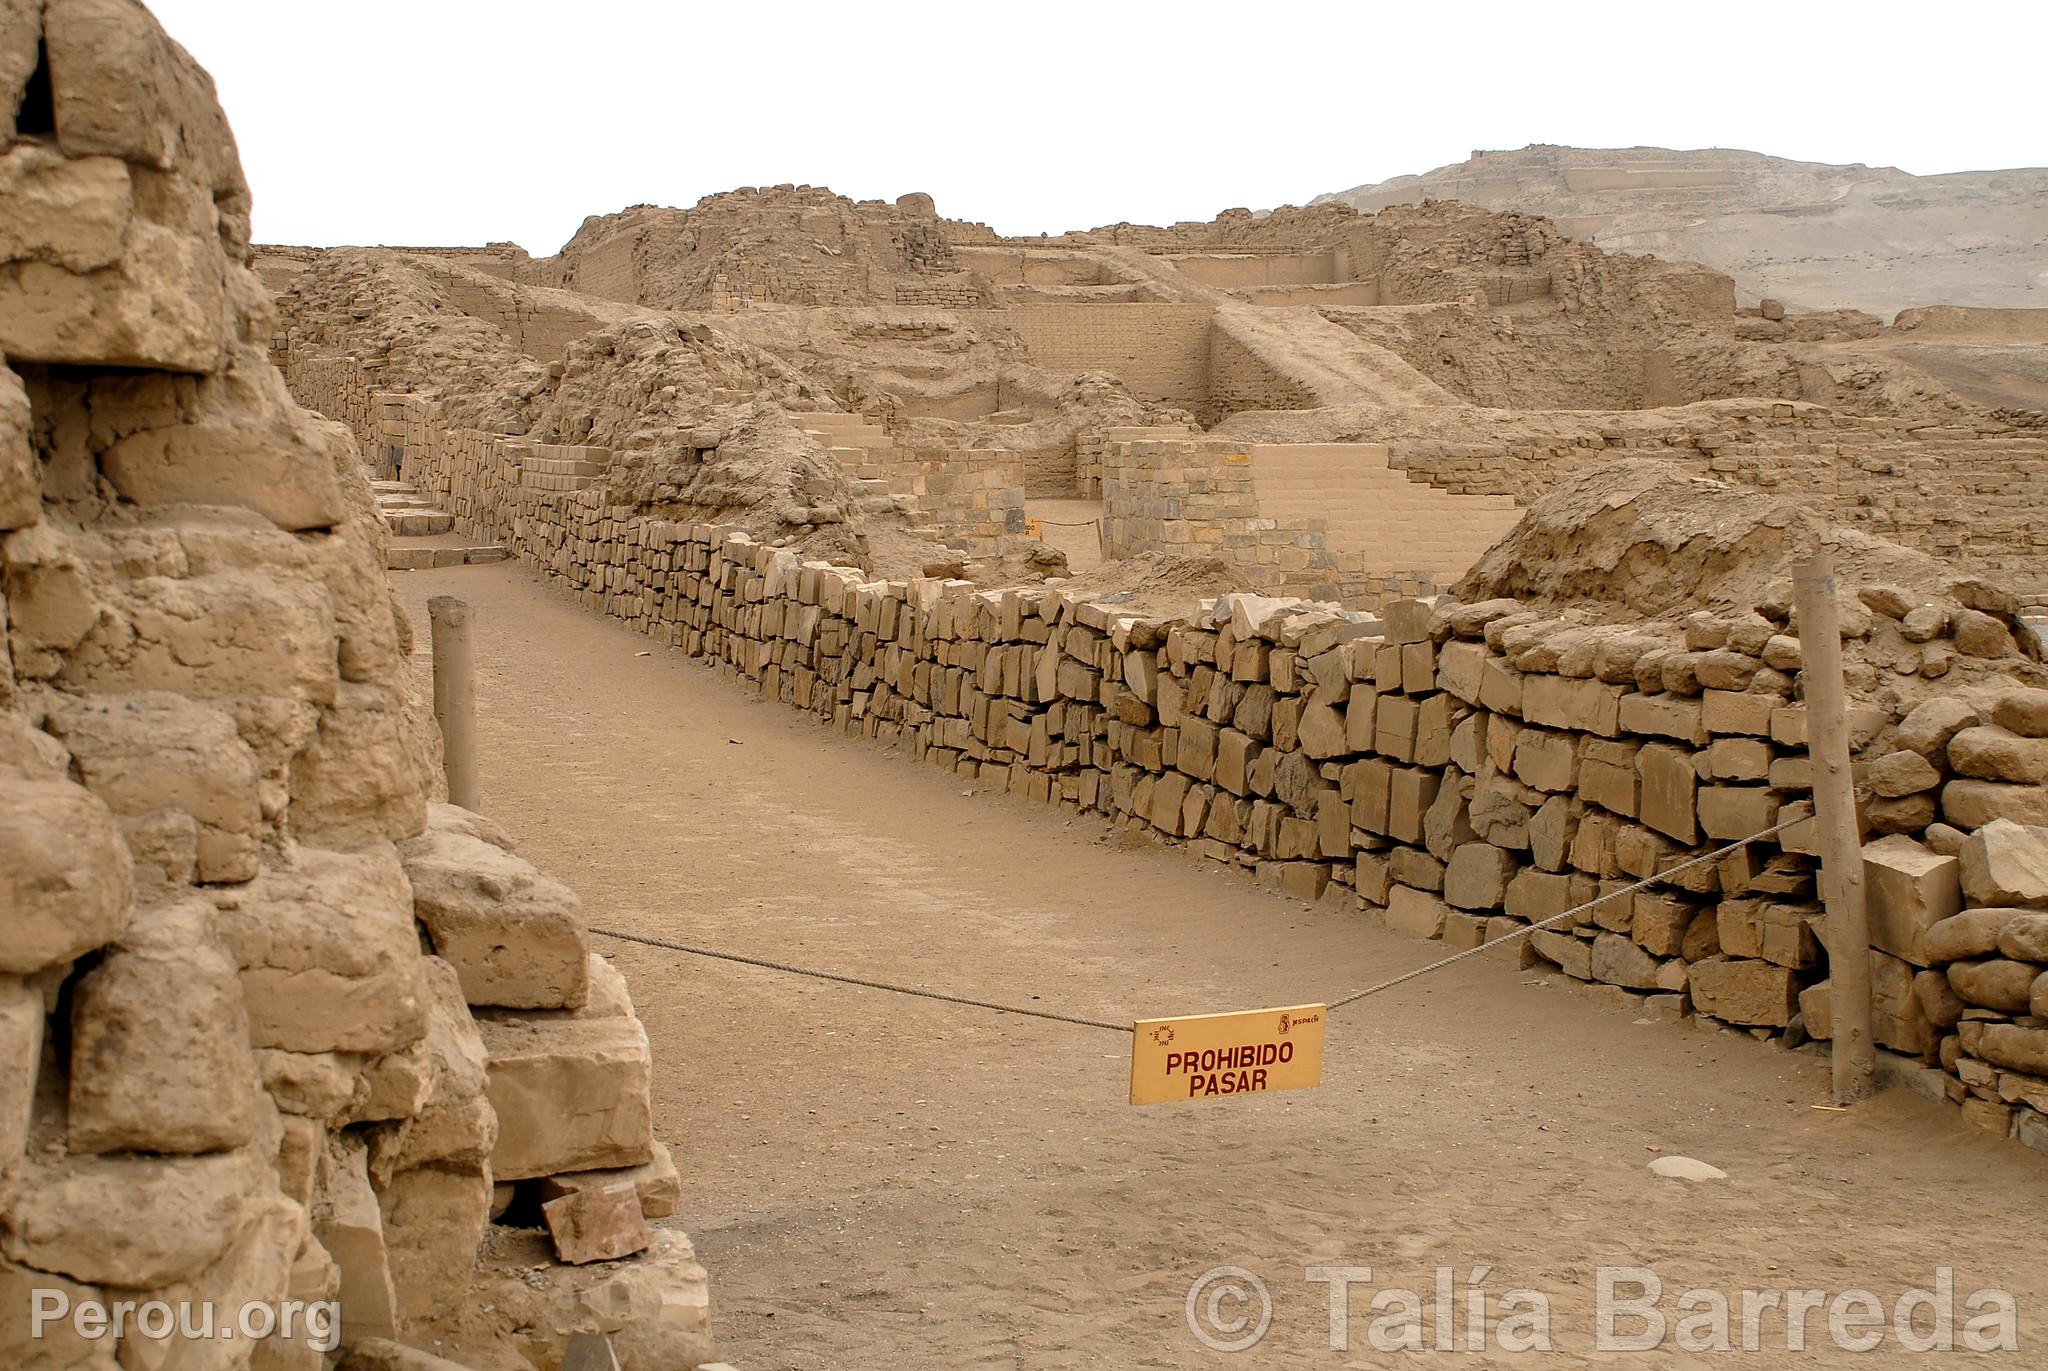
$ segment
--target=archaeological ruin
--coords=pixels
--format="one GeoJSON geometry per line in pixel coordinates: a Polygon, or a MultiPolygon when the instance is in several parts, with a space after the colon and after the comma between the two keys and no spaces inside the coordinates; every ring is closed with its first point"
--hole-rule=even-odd
{"type": "Polygon", "coordinates": [[[490,810],[452,805],[423,632],[393,587],[515,576],[762,701],[954,779],[957,806],[1029,805],[1152,844],[1328,919],[1435,942],[1644,1019],[1825,1060],[1836,1020],[1796,567],[1819,548],[1834,562],[1879,1078],[1973,1137],[2048,1153],[2048,457],[2048,404],[1987,403],[1971,340],[2048,349],[2048,328],[2027,312],[1930,307],[1880,317],[1738,304],[1731,278],[1690,263],[1608,253],[1540,218],[1437,199],[1365,213],[1339,203],[1020,239],[945,216],[926,194],[869,202],[786,184],[595,216],[553,257],[509,245],[315,248],[251,243],[251,194],[210,79],[134,0],[0,0],[0,1130],[0,1365],[34,1371],[555,1371],[592,1334],[623,1371],[722,1365],[689,1206],[718,1143],[660,1131],[657,1081],[701,1066],[657,1052],[608,923],[490,810]],[[340,1325],[238,1343],[140,1331],[97,1341],[27,1316],[52,1291],[66,1301],[335,1302],[340,1325]]]}

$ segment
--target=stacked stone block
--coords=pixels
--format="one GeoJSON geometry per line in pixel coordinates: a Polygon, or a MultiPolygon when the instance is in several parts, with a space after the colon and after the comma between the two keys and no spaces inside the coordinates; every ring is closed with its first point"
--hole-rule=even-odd
{"type": "Polygon", "coordinates": [[[1122,557],[1146,552],[1212,556],[1226,561],[1264,594],[1310,595],[1372,606],[1384,598],[1433,593],[1436,575],[1374,552],[1333,548],[1326,535],[1326,519],[1275,515],[1262,507],[1253,473],[1254,454],[1244,445],[1150,430],[1111,430],[1105,445],[1101,475],[1104,541],[1109,556],[1122,557]]]}
{"type": "MultiPolygon", "coordinates": [[[[26,193],[0,198],[0,897],[0,1307],[0,1366],[311,1371],[333,1363],[305,1320],[291,1339],[194,1337],[195,1319],[80,1342],[67,1324],[29,1336],[36,1290],[84,1303],[207,1302],[224,1319],[251,1305],[340,1300],[344,1348],[390,1338],[428,1344],[497,1295],[478,1262],[499,1171],[564,1185],[596,1168],[661,1166],[646,1127],[645,1046],[623,994],[601,997],[614,1043],[601,1053],[553,1027],[554,1083],[515,1099],[497,1088],[515,1053],[485,1040],[503,1014],[592,1016],[598,998],[576,911],[560,891],[544,917],[527,896],[546,882],[471,814],[427,808],[432,779],[409,688],[408,645],[382,575],[384,538],[355,440],[295,405],[267,355],[276,331],[266,292],[247,268],[249,196],[209,80],[139,5],[122,0],[53,0],[0,15],[0,175],[26,193]],[[551,1147],[543,1125],[574,1111],[607,1117],[609,1150],[551,1147]],[[522,1000],[520,969],[574,947],[577,963],[522,1000]],[[452,826],[470,835],[429,877],[452,826]],[[436,880],[467,894],[439,904],[436,880]]],[[[643,1262],[587,1278],[556,1272],[557,1299],[489,1355],[550,1365],[593,1309],[640,1341],[634,1371],[707,1361],[702,1276],[679,1236],[643,1262]]],[[[375,368],[348,362],[314,374],[363,437],[406,447],[410,410],[375,391],[375,368]]]]}

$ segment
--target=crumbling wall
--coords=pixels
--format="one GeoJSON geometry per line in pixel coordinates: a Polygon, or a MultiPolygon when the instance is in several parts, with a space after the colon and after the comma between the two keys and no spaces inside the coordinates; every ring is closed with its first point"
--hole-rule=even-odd
{"type": "Polygon", "coordinates": [[[588,1277],[558,1273],[551,1302],[525,1300],[523,1329],[491,1313],[512,1276],[478,1262],[487,1226],[519,1185],[576,1187],[592,1168],[638,1168],[656,1215],[675,1187],[650,1125],[647,1043],[616,974],[590,953],[575,896],[511,853],[509,838],[477,815],[430,803],[428,748],[408,682],[409,632],[383,581],[383,539],[349,432],[294,405],[268,355],[277,319],[248,261],[248,194],[208,77],[131,0],[51,0],[0,15],[0,514],[0,1271],[0,1365],[314,1370],[330,1364],[325,1320],[300,1318],[291,1337],[215,1340],[190,1321],[87,1339],[64,1321],[29,1342],[36,1291],[60,1294],[70,1310],[128,1300],[209,1301],[222,1320],[251,1305],[340,1300],[340,1342],[458,1340],[491,1360],[557,1354],[572,1327],[632,1328],[635,1371],[710,1360],[701,1271],[679,1233],[655,1241],[647,1261],[588,1277]]]}
{"type": "Polygon", "coordinates": [[[614,214],[589,217],[558,255],[531,264],[528,280],[623,302],[672,309],[732,308],[753,301],[806,305],[890,304],[903,303],[983,303],[984,287],[952,262],[951,239],[986,240],[985,227],[939,220],[929,196],[911,193],[892,203],[850,200],[821,187],[785,185],[737,190],[706,197],[690,210],[642,205],[614,214]]]}
{"type": "Polygon", "coordinates": [[[1483,297],[1490,306],[1509,306],[1537,299],[1555,299],[1563,312],[1625,315],[1726,326],[1736,310],[1732,279],[1694,263],[1610,252],[1565,237],[1550,221],[1537,216],[1495,212],[1452,201],[1434,201],[1417,206],[1395,205],[1342,223],[1339,240],[1355,278],[1377,280],[1383,304],[1415,304],[1483,297]]]}
{"type": "Polygon", "coordinates": [[[1208,377],[1209,403],[1216,412],[1263,411],[1312,408],[1317,398],[1305,385],[1248,348],[1240,335],[1230,329],[1211,327],[1208,377]]]}
{"type": "Polygon", "coordinates": [[[988,315],[988,320],[1022,337],[1036,366],[1051,371],[1100,371],[1112,374],[1140,399],[1209,413],[1209,339],[1211,307],[1198,304],[1158,303],[1118,304],[1026,304],[988,315]]]}

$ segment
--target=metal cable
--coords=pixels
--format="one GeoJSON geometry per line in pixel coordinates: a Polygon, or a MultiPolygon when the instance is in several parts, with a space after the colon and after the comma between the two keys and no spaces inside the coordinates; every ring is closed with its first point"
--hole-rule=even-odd
{"type": "Polygon", "coordinates": [[[1131,1023],[1117,1023],[954,995],[797,966],[767,959],[720,951],[638,934],[593,927],[589,931],[602,936],[664,949],[845,984],[918,997],[948,1003],[1081,1026],[1100,1028],[1128,1035],[1134,1031],[1131,1023]]]}
{"type": "MultiPolygon", "coordinates": [[[[1128,1034],[1134,1031],[1133,1025],[972,998],[837,973],[611,929],[592,927],[589,931],[600,936],[693,955],[844,984],[992,1011],[1128,1034]]],[[[1642,890],[1698,865],[1717,860],[1749,844],[1813,819],[1803,814],[1737,840],[1515,931],[1365,988],[1328,1003],[1329,1012],[1562,922],[1571,921],[1598,905],[1642,890]]]]}
{"type": "Polygon", "coordinates": [[[1364,998],[1567,920],[1571,920],[1602,903],[1641,890],[1697,865],[1716,860],[1748,844],[1798,824],[1810,822],[1814,816],[1807,814],[1779,822],[1771,827],[1691,859],[1614,891],[1609,892],[1561,913],[1531,924],[1492,940],[1355,992],[1328,1004],[1327,1009],[1331,1012],[1364,998]]]}

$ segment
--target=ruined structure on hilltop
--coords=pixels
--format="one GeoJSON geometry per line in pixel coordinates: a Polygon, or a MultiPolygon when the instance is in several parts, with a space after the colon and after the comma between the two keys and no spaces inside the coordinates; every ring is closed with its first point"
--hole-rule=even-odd
{"type": "Polygon", "coordinates": [[[1528,503],[1559,480],[1625,455],[1815,501],[1842,521],[2011,581],[2030,603],[2048,602],[2026,512],[2048,467],[2048,429],[2026,359],[2044,352],[2029,321],[1964,310],[1912,316],[1889,330],[1867,315],[1737,311],[1729,278],[1692,264],[1605,253],[1536,218],[1441,201],[1365,215],[1331,204],[1158,228],[1125,224],[1048,238],[1011,239],[937,216],[925,196],[858,204],[817,188],[783,186],[711,196],[690,211],[640,207],[591,219],[557,257],[533,260],[514,249],[349,249],[294,258],[274,354],[301,398],[348,422],[366,444],[403,432],[456,525],[514,550],[532,520],[478,490],[545,491],[564,478],[589,506],[696,520],[739,511],[762,535],[887,574],[946,564],[987,583],[1018,572],[1036,521],[1094,526],[1060,546],[1118,558],[1191,554],[1219,558],[1262,590],[1371,601],[1449,585],[1528,503]],[[772,511],[758,488],[764,403],[791,420],[775,441],[772,511]]]}
{"type": "Polygon", "coordinates": [[[1939,303],[1988,309],[2042,306],[2043,242],[2048,229],[2048,170],[2033,167],[1917,176],[1895,168],[1801,162],[1733,149],[1587,148],[1533,145],[1519,149],[1475,151],[1468,161],[1316,198],[1372,211],[1433,198],[1546,216],[1571,236],[1609,249],[1705,262],[1735,278],[1746,300],[1774,297],[1800,309],[1821,310],[1849,306],[1883,315],[1939,303]]]}
{"type": "Polygon", "coordinates": [[[584,1268],[555,1267],[541,1230],[491,1225],[561,1195],[566,1211],[630,1200],[630,1227],[674,1211],[678,1174],[651,1131],[648,1045],[620,977],[590,949],[575,895],[515,855],[511,838],[480,816],[434,802],[431,727],[408,692],[409,630],[384,581],[385,542],[356,445],[345,429],[298,407],[268,357],[276,313],[249,268],[249,194],[208,76],[131,0],[0,5],[0,843],[0,1363],[18,1368],[202,1367],[318,1371],[335,1330],[305,1318],[289,1337],[209,1341],[187,1326],[92,1337],[61,1318],[32,1339],[33,1302],[211,1301],[223,1318],[248,1305],[339,1300],[341,1352],[368,1367],[430,1364],[399,1344],[436,1348],[476,1369],[555,1363],[575,1330],[610,1329],[627,1366],[652,1371],[711,1360],[704,1276],[681,1232],[638,1230],[638,1259],[584,1268]]]}

